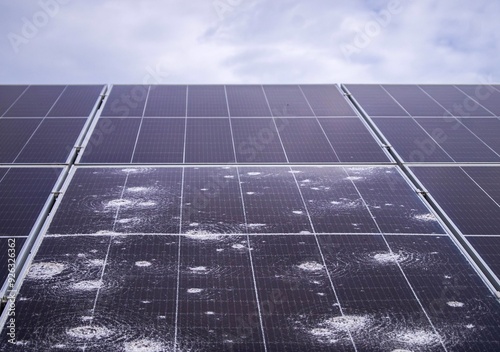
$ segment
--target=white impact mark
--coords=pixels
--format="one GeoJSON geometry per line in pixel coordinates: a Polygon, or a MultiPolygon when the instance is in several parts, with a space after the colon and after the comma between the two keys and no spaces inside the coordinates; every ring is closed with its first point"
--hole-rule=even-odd
{"type": "Polygon", "coordinates": [[[67,334],[72,337],[80,339],[101,339],[110,336],[112,333],[112,331],[105,327],[97,326],[80,326],[67,330],[67,334]]]}
{"type": "Polygon", "coordinates": [[[435,216],[431,213],[426,213],[428,214],[419,214],[414,216],[415,219],[421,221],[430,222],[435,221],[437,220],[435,216]]]}
{"type": "Polygon", "coordinates": [[[299,265],[298,266],[299,268],[303,270],[312,272],[316,271],[320,271],[323,270],[324,266],[322,264],[315,262],[306,262],[299,265]]]}
{"type": "Polygon", "coordinates": [[[156,202],[150,201],[143,201],[145,202],[141,202],[137,204],[138,206],[143,207],[149,207],[156,206],[157,204],[156,202]]]}
{"type": "Polygon", "coordinates": [[[458,308],[464,307],[464,303],[456,301],[451,301],[447,302],[447,305],[451,307],[458,308]]]}
{"type": "Polygon", "coordinates": [[[346,180],[353,181],[362,180],[363,178],[364,177],[356,176],[349,176],[345,178],[346,180]]]}
{"type": "Polygon", "coordinates": [[[240,244],[236,244],[232,245],[232,248],[234,249],[243,250],[241,249],[246,249],[247,247],[246,245],[240,244]]]}
{"type": "Polygon", "coordinates": [[[135,265],[139,267],[148,267],[152,265],[152,263],[148,261],[139,261],[135,262],[135,265]]]}
{"type": "Polygon", "coordinates": [[[235,177],[232,175],[225,175],[224,178],[228,179],[232,179],[235,177]]]}
{"type": "Polygon", "coordinates": [[[207,267],[203,266],[199,266],[197,267],[190,267],[189,270],[193,272],[200,273],[204,273],[208,271],[207,267]]]}
{"type": "Polygon", "coordinates": [[[93,260],[89,260],[89,264],[90,266],[99,267],[104,265],[104,259],[91,259],[93,260]]]}
{"type": "Polygon", "coordinates": [[[31,267],[27,277],[31,279],[38,279],[42,280],[49,279],[61,273],[66,268],[64,264],[60,263],[48,262],[41,262],[39,263],[34,263],[31,267]]]}
{"type": "Polygon", "coordinates": [[[297,210],[293,211],[293,214],[300,215],[304,214],[303,213],[303,211],[297,210]]]}
{"type": "Polygon", "coordinates": [[[346,315],[344,316],[339,316],[332,318],[326,320],[320,323],[319,326],[310,330],[309,333],[324,342],[329,343],[333,343],[337,342],[338,336],[342,337],[345,332],[357,332],[366,329],[370,322],[370,319],[366,316],[362,316],[346,315]]]}
{"type": "Polygon", "coordinates": [[[102,288],[103,284],[101,280],[92,280],[94,281],[88,280],[90,281],[82,281],[75,283],[70,287],[75,290],[85,291],[89,291],[96,290],[102,288]]]}
{"type": "Polygon", "coordinates": [[[140,193],[149,191],[150,189],[146,187],[129,187],[131,188],[127,188],[127,191],[135,193],[140,193]]]}
{"type": "Polygon", "coordinates": [[[378,262],[382,264],[395,263],[396,263],[400,260],[401,256],[398,254],[389,252],[387,253],[381,253],[374,255],[374,257],[373,258],[378,262]]]}
{"type": "Polygon", "coordinates": [[[129,200],[123,199],[114,199],[116,200],[109,201],[106,205],[106,207],[124,207],[129,206],[133,203],[129,200]]]}
{"type": "Polygon", "coordinates": [[[247,195],[253,195],[256,193],[254,192],[246,192],[247,195]]]}
{"type": "Polygon", "coordinates": [[[187,293],[194,294],[200,293],[203,292],[203,289],[197,288],[189,288],[187,291],[187,293]]]}
{"type": "Polygon", "coordinates": [[[252,176],[257,176],[262,174],[259,172],[248,172],[247,175],[252,176]]]}
{"type": "Polygon", "coordinates": [[[215,234],[204,231],[191,230],[184,234],[185,237],[192,239],[204,241],[209,240],[219,240],[223,238],[224,236],[219,234],[215,234]]]}
{"type": "Polygon", "coordinates": [[[125,351],[126,352],[158,352],[165,351],[165,347],[161,342],[153,340],[147,339],[141,339],[139,340],[132,341],[124,343],[125,351]]]}
{"type": "Polygon", "coordinates": [[[439,339],[437,335],[431,331],[421,330],[417,330],[415,331],[409,331],[401,333],[396,336],[396,340],[414,346],[424,346],[433,345],[439,343],[439,339]]]}

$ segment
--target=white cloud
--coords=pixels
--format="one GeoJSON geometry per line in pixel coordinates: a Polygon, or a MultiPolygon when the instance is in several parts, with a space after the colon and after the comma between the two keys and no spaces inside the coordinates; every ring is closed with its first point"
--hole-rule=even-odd
{"type": "MultiPolygon", "coordinates": [[[[1,51],[0,72],[2,83],[90,83],[124,83],[141,82],[151,69],[158,68],[163,72],[161,83],[262,83],[333,82],[476,83],[480,76],[491,76],[494,81],[500,81],[500,69],[497,64],[500,26],[496,17],[500,10],[500,3],[486,0],[442,2],[427,0],[412,1],[400,0],[400,10],[385,21],[390,1],[369,0],[354,0],[349,2],[282,0],[218,0],[230,4],[236,4],[220,18],[211,0],[129,2],[114,0],[95,2],[65,1],[47,23],[37,29],[36,35],[18,46],[19,52],[15,54],[8,37],[9,33],[22,34],[23,17],[31,21],[43,9],[35,2],[12,2],[4,0],[3,10],[0,16],[1,51]],[[370,40],[346,59],[345,47],[354,43],[361,30],[370,40]]],[[[42,0],[46,3],[63,0],[42,0]]]]}

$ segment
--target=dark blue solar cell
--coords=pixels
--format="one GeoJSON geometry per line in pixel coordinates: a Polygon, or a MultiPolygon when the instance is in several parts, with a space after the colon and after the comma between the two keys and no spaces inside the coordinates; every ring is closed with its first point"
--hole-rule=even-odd
{"type": "Polygon", "coordinates": [[[476,183],[491,197],[498,203],[500,204],[500,167],[464,167],[463,169],[469,176],[473,178],[476,183]]]}
{"type": "Polygon", "coordinates": [[[500,208],[461,168],[453,167],[416,167],[411,169],[437,202],[446,213],[464,234],[468,235],[470,234],[495,235],[500,233],[500,208]]]}
{"type": "Polygon", "coordinates": [[[132,158],[141,119],[137,118],[127,119],[111,119],[101,118],[98,122],[84,150],[83,158],[80,160],[84,163],[130,163],[132,158]]]}
{"type": "Polygon", "coordinates": [[[185,119],[173,118],[158,119],[155,118],[151,119],[143,119],[133,159],[133,163],[183,163],[184,140],[185,126],[186,122],[185,119]]]}
{"type": "Polygon", "coordinates": [[[186,112],[187,86],[179,85],[174,86],[152,85],[150,90],[144,117],[186,117],[186,112]]]}
{"type": "Polygon", "coordinates": [[[200,233],[245,233],[245,221],[237,172],[236,168],[186,168],[184,175],[182,230],[183,233],[193,234],[200,233]]]}
{"type": "Polygon", "coordinates": [[[416,118],[417,122],[431,135],[436,136],[435,140],[456,162],[481,162],[500,161],[500,156],[493,151],[456,119],[452,118],[447,119],[437,118],[416,118]]]}
{"type": "Polygon", "coordinates": [[[449,162],[453,161],[439,145],[435,141],[432,137],[434,131],[434,138],[441,136],[433,130],[430,135],[414,120],[407,118],[377,118],[373,120],[375,124],[383,134],[389,143],[405,162],[449,162]]]}
{"type": "Polygon", "coordinates": [[[363,124],[359,118],[337,118],[329,119],[321,118],[319,121],[332,146],[341,162],[384,162],[388,161],[388,157],[384,153],[381,147],[363,124]]]}
{"type": "Polygon", "coordinates": [[[466,94],[495,115],[500,116],[500,91],[496,90],[494,86],[486,85],[476,85],[478,86],[470,85],[459,85],[455,87],[457,88],[466,94]]]}
{"type": "Polygon", "coordinates": [[[356,116],[354,111],[337,87],[334,85],[301,85],[300,88],[301,88],[316,116],[356,116]]]}
{"type": "Polygon", "coordinates": [[[154,169],[148,168],[149,169],[123,170],[129,173],[125,187],[122,200],[125,204],[121,206],[114,229],[116,232],[133,233],[156,233],[163,234],[168,233],[179,234],[179,229],[181,206],[182,169],[178,168],[158,168],[154,169]]]}
{"type": "Polygon", "coordinates": [[[41,168],[12,168],[3,178],[0,184],[0,234],[3,236],[27,236],[48,199],[57,179],[58,179],[61,169],[41,168]]]}
{"type": "Polygon", "coordinates": [[[496,152],[500,154],[500,120],[492,118],[464,118],[460,120],[463,124],[492,149],[496,152]]]}
{"type": "Polygon", "coordinates": [[[282,116],[284,117],[289,116],[315,116],[303,94],[299,86],[291,85],[265,85],[264,88],[273,116],[277,117],[282,116]]]}
{"type": "Polygon", "coordinates": [[[291,233],[312,232],[305,208],[291,170],[287,168],[240,168],[240,176],[248,225],[248,231],[252,233],[291,233]]]}
{"type": "Polygon", "coordinates": [[[467,239],[485,262],[495,274],[498,277],[500,277],[500,236],[491,237],[469,236],[467,239]]]}
{"type": "Polygon", "coordinates": [[[4,114],[28,87],[27,85],[0,85],[0,117],[4,114]]]}
{"type": "Polygon", "coordinates": [[[316,118],[277,118],[276,123],[280,129],[279,131],[287,157],[290,162],[307,162],[311,163],[318,162],[338,162],[338,159],[319,123],[316,118]]]}
{"type": "Polygon", "coordinates": [[[411,116],[449,116],[449,113],[438,104],[416,85],[383,85],[384,89],[388,91],[390,95],[398,101],[411,116]]]}
{"type": "Polygon", "coordinates": [[[0,163],[12,163],[21,151],[33,133],[40,124],[43,119],[0,119],[0,163]]]}
{"type": "Polygon", "coordinates": [[[359,191],[361,196],[369,207],[374,218],[383,233],[441,234],[445,232],[435,217],[424,204],[417,194],[408,184],[398,172],[396,168],[360,168],[355,167],[346,169],[349,175],[348,179],[350,179],[359,191]]]}
{"type": "Polygon", "coordinates": [[[58,85],[52,85],[48,86],[30,86],[15,103],[4,115],[7,117],[45,117],[49,112],[63,91],[66,86],[58,85]]]}
{"type": "Polygon", "coordinates": [[[228,119],[218,118],[212,118],[208,119],[200,118],[189,118],[187,124],[185,158],[185,163],[231,163],[235,162],[230,124],[228,119]]]}
{"type": "Polygon", "coordinates": [[[228,108],[224,86],[220,85],[202,85],[196,86],[188,86],[188,117],[228,117],[228,108]]]}
{"type": "Polygon", "coordinates": [[[454,86],[448,85],[420,85],[420,87],[426,91],[429,95],[453,115],[458,117],[465,116],[491,116],[491,114],[465,94],[454,86]]]}
{"type": "Polygon", "coordinates": [[[307,205],[316,233],[377,233],[378,230],[369,212],[355,188],[342,168],[298,168],[294,167],[294,171],[299,171],[296,175],[297,180],[307,205]]]}
{"type": "Polygon", "coordinates": [[[67,87],[48,115],[50,117],[88,117],[100,98],[100,95],[103,90],[104,86],[100,85],[72,85],[67,87]]]}
{"type": "Polygon", "coordinates": [[[235,145],[237,161],[240,163],[273,163],[285,163],[286,159],[274,121],[270,118],[258,118],[254,119],[248,118],[242,118],[238,119],[232,119],[231,123],[235,145]]]}
{"type": "Polygon", "coordinates": [[[101,116],[130,117],[143,117],[144,108],[148,93],[149,86],[143,85],[113,85],[113,86],[102,112],[101,116]]]}
{"type": "Polygon", "coordinates": [[[246,117],[271,116],[271,114],[262,86],[258,85],[233,85],[226,86],[228,102],[231,117],[246,117]]]}
{"type": "Polygon", "coordinates": [[[388,93],[379,85],[348,84],[346,86],[349,91],[367,114],[371,116],[409,116],[388,93]]]}
{"type": "Polygon", "coordinates": [[[29,141],[15,160],[16,163],[65,163],[69,155],[72,151],[86,121],[84,118],[60,118],[56,119],[45,119],[41,124],[33,136],[29,141]]]}

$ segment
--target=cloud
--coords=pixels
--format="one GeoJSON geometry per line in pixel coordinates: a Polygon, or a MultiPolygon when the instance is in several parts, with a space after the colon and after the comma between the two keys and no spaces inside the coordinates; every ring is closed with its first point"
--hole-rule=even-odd
{"type": "Polygon", "coordinates": [[[428,0],[411,1],[405,0],[354,0],[349,2],[282,0],[228,0],[152,1],[131,2],[107,0],[96,3],[70,0],[41,0],[41,2],[5,2],[0,18],[1,51],[0,72],[2,83],[141,83],[150,71],[158,71],[157,83],[289,83],[306,82],[461,83],[476,83],[480,77],[490,76],[495,81],[499,82],[500,70],[497,64],[500,27],[495,17],[500,11],[500,3],[486,0],[443,2],[428,0]],[[16,53],[11,43],[12,34],[21,35],[27,20],[35,25],[36,35],[18,44],[16,53]],[[54,15],[47,15],[48,21],[42,22],[44,8],[55,3],[58,7],[54,15]]]}

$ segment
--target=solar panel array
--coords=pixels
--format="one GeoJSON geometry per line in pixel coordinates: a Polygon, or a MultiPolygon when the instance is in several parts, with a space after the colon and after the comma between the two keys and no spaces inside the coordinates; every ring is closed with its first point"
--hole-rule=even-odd
{"type": "MultiPolygon", "coordinates": [[[[13,290],[18,291],[16,302],[8,298],[0,323],[4,323],[0,345],[13,351],[67,350],[112,351],[328,351],[395,350],[414,351],[492,350],[499,348],[500,306],[493,292],[498,288],[491,273],[499,269],[494,240],[499,236],[498,152],[495,136],[499,90],[497,86],[423,86],[337,85],[114,85],[99,104],[104,86],[0,86],[0,122],[53,123],[35,126],[36,134],[11,124],[9,132],[28,135],[22,147],[15,137],[5,144],[11,156],[0,169],[0,243],[6,255],[11,238],[28,243],[30,255],[13,290]],[[16,318],[12,329],[7,318],[14,309],[16,318]],[[58,139],[67,132],[75,138],[62,142],[58,139]]],[[[5,295],[10,294],[9,280],[4,284],[5,295]]]]}

